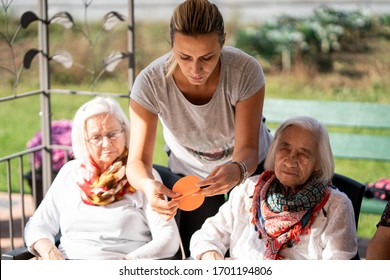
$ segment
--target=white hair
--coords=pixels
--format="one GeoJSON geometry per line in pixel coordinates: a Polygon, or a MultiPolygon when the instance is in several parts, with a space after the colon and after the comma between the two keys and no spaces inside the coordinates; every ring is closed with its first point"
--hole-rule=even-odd
{"type": "Polygon", "coordinates": [[[330,181],[333,176],[334,172],[334,160],[333,155],[330,144],[328,133],[325,127],[322,123],[312,117],[304,116],[299,117],[291,118],[282,123],[275,133],[275,136],[270,146],[265,163],[265,169],[269,170],[274,171],[275,156],[276,150],[280,140],[280,137],[283,133],[287,127],[293,126],[297,126],[302,128],[311,132],[313,136],[317,139],[317,144],[318,160],[320,168],[319,177],[320,180],[330,181]]]}
{"type": "Polygon", "coordinates": [[[128,145],[130,136],[130,122],[129,120],[117,101],[111,98],[107,97],[97,97],[82,105],[77,111],[73,120],[72,129],[72,145],[73,151],[75,158],[85,161],[88,160],[89,155],[85,139],[85,132],[86,120],[92,117],[102,114],[109,114],[115,117],[119,122],[123,126],[126,137],[126,146],[128,149],[128,145]]]}

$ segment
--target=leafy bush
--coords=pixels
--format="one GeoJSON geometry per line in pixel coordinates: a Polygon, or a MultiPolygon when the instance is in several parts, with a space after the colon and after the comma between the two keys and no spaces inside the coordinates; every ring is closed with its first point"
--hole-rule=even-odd
{"type": "Polygon", "coordinates": [[[380,17],[380,21],[382,25],[390,27],[390,15],[384,15],[380,17]]]}
{"type": "Polygon", "coordinates": [[[281,16],[273,20],[268,21],[256,28],[252,27],[245,28],[238,31],[236,37],[236,46],[255,56],[259,56],[277,63],[287,55],[289,61],[286,62],[282,60],[283,67],[290,64],[299,58],[307,56],[313,61],[319,66],[328,65],[325,69],[332,70],[333,65],[331,53],[342,51],[345,46],[357,43],[359,38],[363,36],[366,32],[370,31],[373,25],[373,16],[362,11],[344,12],[335,10],[325,6],[321,6],[315,10],[313,15],[306,18],[296,18],[285,16],[281,16]]]}

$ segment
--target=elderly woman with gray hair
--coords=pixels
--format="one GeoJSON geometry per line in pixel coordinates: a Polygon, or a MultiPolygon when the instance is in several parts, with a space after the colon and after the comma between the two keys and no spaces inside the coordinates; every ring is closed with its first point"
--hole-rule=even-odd
{"type": "Polygon", "coordinates": [[[287,120],[279,127],[269,150],[265,164],[265,170],[261,175],[252,177],[232,191],[228,201],[223,205],[215,216],[207,219],[202,228],[193,235],[190,248],[192,258],[197,259],[222,259],[229,248],[231,259],[350,259],[354,257],[357,251],[357,238],[353,208],[351,202],[347,196],[332,185],[331,181],[334,171],[334,162],[327,131],[323,124],[310,117],[298,117],[287,120]]]}
{"type": "MultiPolygon", "coordinates": [[[[29,250],[40,259],[48,260],[67,259],[157,259],[171,257],[179,250],[180,239],[177,227],[174,220],[167,222],[151,209],[143,192],[137,191],[129,184],[126,175],[126,165],[128,153],[128,144],[130,136],[130,124],[125,114],[117,102],[110,98],[97,97],[81,106],[77,112],[73,121],[72,132],[72,145],[74,153],[76,159],[68,162],[62,167],[40,205],[28,222],[25,229],[25,240],[29,250]],[[61,232],[59,247],[55,247],[55,237],[61,232]]],[[[153,170],[153,175],[157,180],[161,180],[157,172],[153,170]]]]}

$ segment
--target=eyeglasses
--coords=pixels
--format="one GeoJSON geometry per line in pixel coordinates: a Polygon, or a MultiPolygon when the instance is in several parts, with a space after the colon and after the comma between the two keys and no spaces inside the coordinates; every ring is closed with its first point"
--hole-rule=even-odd
{"type": "Polygon", "coordinates": [[[104,135],[95,135],[88,139],[86,139],[86,141],[93,145],[97,146],[101,146],[103,142],[103,138],[105,137],[109,139],[111,141],[117,140],[123,132],[124,130],[122,127],[122,129],[109,132],[104,135]]]}

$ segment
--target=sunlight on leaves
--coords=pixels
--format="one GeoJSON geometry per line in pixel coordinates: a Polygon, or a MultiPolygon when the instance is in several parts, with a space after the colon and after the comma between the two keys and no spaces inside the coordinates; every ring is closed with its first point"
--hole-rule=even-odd
{"type": "Polygon", "coordinates": [[[72,55],[68,52],[63,50],[55,53],[51,58],[53,60],[61,64],[66,68],[71,68],[73,64],[73,60],[72,55]]]}
{"type": "Polygon", "coordinates": [[[104,67],[107,72],[113,72],[119,63],[125,56],[126,55],[121,52],[117,51],[113,51],[105,57],[104,62],[104,67]]]}
{"type": "Polygon", "coordinates": [[[64,28],[69,29],[73,26],[73,19],[71,15],[67,12],[59,12],[54,15],[50,21],[52,23],[56,23],[62,25],[64,28]]]}
{"type": "Polygon", "coordinates": [[[104,16],[103,29],[107,31],[112,29],[113,28],[119,23],[125,21],[126,17],[123,15],[117,12],[113,11],[111,11],[104,16]]]}

